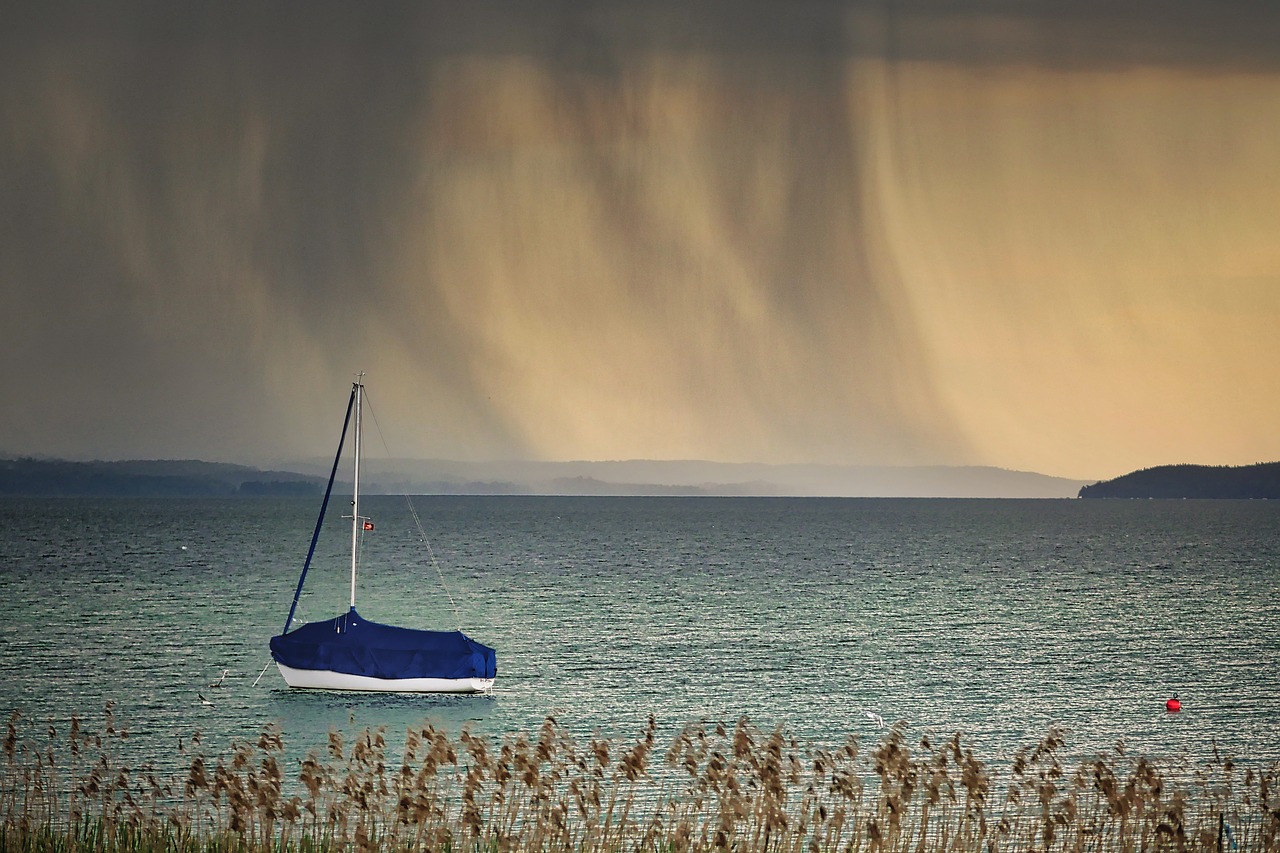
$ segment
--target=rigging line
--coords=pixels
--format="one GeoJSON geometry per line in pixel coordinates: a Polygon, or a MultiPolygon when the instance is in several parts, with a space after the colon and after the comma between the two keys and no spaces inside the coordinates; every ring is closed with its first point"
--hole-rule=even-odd
{"type": "Polygon", "coordinates": [[[260,680],[263,676],[269,667],[272,661],[273,660],[269,659],[253,683],[252,688],[256,688],[260,680]]]}
{"type": "Polygon", "coordinates": [[[342,451],[356,398],[356,389],[353,385],[344,421],[342,432],[317,521],[311,542],[282,633],[288,633],[293,621],[306,576],[312,561],[320,534],[340,462],[342,451]]]}
{"type": "Polygon", "coordinates": [[[406,504],[418,530],[420,539],[427,550],[430,561],[437,574],[439,581],[447,596],[457,624],[458,631],[462,632],[461,620],[459,611],[452,595],[446,583],[430,542],[425,533],[418,515],[409,495],[405,493],[406,504]]]}
{"type": "MultiPolygon", "coordinates": [[[[263,668],[251,686],[251,689],[256,687],[274,660],[273,658],[269,656],[263,668]]],[[[306,621],[303,612],[303,608],[299,607],[295,604],[295,615],[298,621],[306,621]]]]}
{"type": "MultiPolygon", "coordinates": [[[[426,534],[418,514],[406,489],[403,494],[407,507],[416,527],[420,540],[427,551],[430,562],[436,573],[441,587],[445,592],[455,619],[458,631],[462,633],[462,624],[459,610],[446,581],[431,544],[426,534]]],[[[382,445],[387,458],[391,459],[391,453],[379,425],[367,388],[364,394],[364,405],[373,423],[379,440],[382,445]]]]}

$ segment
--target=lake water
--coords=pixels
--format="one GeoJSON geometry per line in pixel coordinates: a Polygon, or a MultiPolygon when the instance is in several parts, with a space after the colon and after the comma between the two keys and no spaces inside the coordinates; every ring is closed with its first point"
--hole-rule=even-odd
{"type": "MultiPolygon", "coordinates": [[[[0,711],[65,722],[73,714],[97,719],[105,702],[115,701],[139,757],[163,767],[174,759],[175,740],[199,728],[213,751],[278,720],[291,747],[321,746],[328,729],[384,725],[393,733],[423,719],[494,736],[533,730],[551,713],[571,732],[633,738],[651,713],[671,736],[688,722],[749,719],[764,729],[782,725],[803,743],[823,745],[880,734],[868,712],[910,723],[911,734],[963,732],[979,757],[999,766],[1057,722],[1069,729],[1068,751],[1085,756],[1124,741],[1130,752],[1201,760],[1216,747],[1249,763],[1280,760],[1280,502],[482,497],[414,497],[432,548],[423,547],[404,497],[368,498],[376,530],[367,534],[357,606],[366,618],[413,627],[457,628],[498,650],[497,690],[486,698],[290,692],[269,660],[267,642],[282,626],[314,524],[315,502],[297,499],[185,500],[0,500],[0,711]],[[1167,715],[1163,702],[1177,692],[1185,710],[1167,715]],[[224,668],[230,671],[222,688],[207,687],[224,668]]],[[[306,620],[331,617],[347,609],[349,525],[331,511],[299,613],[306,620]]]]}

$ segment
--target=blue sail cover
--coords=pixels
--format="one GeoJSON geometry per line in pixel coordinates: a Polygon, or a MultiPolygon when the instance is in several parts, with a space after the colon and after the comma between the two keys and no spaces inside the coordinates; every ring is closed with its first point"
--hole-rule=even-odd
{"type": "Polygon", "coordinates": [[[347,614],[325,621],[308,623],[290,632],[272,637],[270,647],[274,661],[295,669],[330,671],[384,679],[427,678],[494,678],[496,674],[496,651],[471,639],[460,631],[427,631],[390,626],[365,620],[352,607],[347,614]]]}

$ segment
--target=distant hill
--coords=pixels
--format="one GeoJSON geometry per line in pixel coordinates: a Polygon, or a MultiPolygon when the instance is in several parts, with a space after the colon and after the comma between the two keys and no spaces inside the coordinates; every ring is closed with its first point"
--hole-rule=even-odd
{"type": "Polygon", "coordinates": [[[1080,498],[1242,499],[1280,499],[1280,461],[1237,467],[1191,465],[1187,464],[1163,466],[1136,471],[1111,480],[1085,486],[1079,492],[1080,498]]]}
{"type": "MultiPolygon", "coordinates": [[[[695,461],[471,462],[365,459],[364,492],[371,494],[690,495],[747,496],[1073,498],[1085,482],[990,467],[781,465],[721,463],[695,461]]],[[[330,466],[324,461],[283,464],[280,470],[265,471],[244,466],[187,460],[172,461],[76,462],[39,459],[0,459],[0,495],[47,496],[236,496],[321,494],[330,466]]]]}
{"type": "MultiPolygon", "coordinates": [[[[371,492],[424,494],[671,495],[851,497],[1074,498],[1085,481],[1052,477],[1034,473],[979,466],[856,466],[809,464],[722,463],[693,460],[639,460],[551,462],[523,461],[460,462],[444,460],[366,459],[365,467],[371,492]]],[[[286,465],[292,469],[317,474],[326,469],[324,461],[286,465]]]]}
{"type": "Polygon", "coordinates": [[[308,475],[282,471],[265,471],[243,466],[187,460],[173,460],[90,462],[22,458],[0,460],[0,495],[35,496],[112,496],[169,497],[290,495],[320,495],[326,480],[308,475]]]}

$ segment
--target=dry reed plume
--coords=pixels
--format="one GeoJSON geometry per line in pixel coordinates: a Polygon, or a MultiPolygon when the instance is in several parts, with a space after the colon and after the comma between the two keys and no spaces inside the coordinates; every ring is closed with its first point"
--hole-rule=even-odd
{"type": "Polygon", "coordinates": [[[150,768],[128,769],[116,757],[126,732],[108,704],[101,732],[91,732],[75,717],[65,734],[13,712],[5,729],[0,797],[0,850],[355,850],[507,851],[698,851],[895,853],[1041,851],[1280,851],[1280,765],[1240,772],[1231,760],[1216,758],[1176,784],[1151,761],[1118,749],[1070,768],[1058,759],[1064,732],[1053,728],[1040,743],[1018,750],[1000,786],[957,734],[942,742],[908,743],[905,726],[894,726],[866,753],[853,735],[838,749],[804,749],[781,730],[761,731],[742,718],[736,725],[688,726],[659,754],[653,717],[636,741],[576,740],[551,716],[536,733],[508,736],[498,743],[464,730],[455,738],[425,722],[408,730],[401,756],[389,761],[384,729],[364,729],[350,740],[332,729],[324,748],[288,761],[279,728],[268,724],[254,743],[235,742],[226,755],[206,756],[199,734],[180,746],[183,774],[162,780],[150,768]]]}

